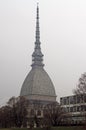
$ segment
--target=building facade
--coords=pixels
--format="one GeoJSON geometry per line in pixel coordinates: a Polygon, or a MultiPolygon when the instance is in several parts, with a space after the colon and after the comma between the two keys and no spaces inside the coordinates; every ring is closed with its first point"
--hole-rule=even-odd
{"type": "Polygon", "coordinates": [[[86,122],[86,95],[71,95],[73,96],[62,97],[60,98],[60,102],[61,106],[65,109],[68,115],[67,117],[70,119],[71,119],[71,124],[76,124],[74,125],[79,124],[83,124],[84,122],[85,120],[86,122]]]}

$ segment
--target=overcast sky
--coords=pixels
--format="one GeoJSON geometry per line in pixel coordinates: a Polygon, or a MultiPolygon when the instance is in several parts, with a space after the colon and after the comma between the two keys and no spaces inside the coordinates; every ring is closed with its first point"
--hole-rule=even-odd
{"type": "MultiPolygon", "coordinates": [[[[39,0],[40,18],[41,43],[42,53],[44,54],[44,58],[45,70],[47,71],[53,82],[55,87],[57,96],[57,100],[62,96],[67,96],[72,94],[72,90],[75,88],[78,83],[78,80],[82,73],[86,72],[86,0],[39,0]]],[[[10,97],[19,95],[22,84],[26,76],[29,72],[31,69],[31,56],[34,49],[35,36],[36,12],[37,0],[0,0],[0,104],[4,104],[5,101],[10,97]]]]}

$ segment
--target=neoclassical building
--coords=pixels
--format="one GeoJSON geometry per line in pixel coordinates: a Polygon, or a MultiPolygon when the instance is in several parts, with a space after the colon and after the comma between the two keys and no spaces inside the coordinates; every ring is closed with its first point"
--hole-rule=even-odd
{"type": "Polygon", "coordinates": [[[37,10],[36,25],[36,38],[34,51],[32,55],[32,60],[31,71],[30,71],[25,79],[21,89],[20,96],[23,96],[27,98],[28,100],[32,101],[36,102],[34,101],[39,101],[43,103],[49,103],[56,102],[56,94],[55,89],[53,83],[50,78],[47,72],[45,71],[43,61],[43,53],[42,55],[40,44],[41,44],[40,39],[39,21],[39,8],[37,4],[37,10]]]}

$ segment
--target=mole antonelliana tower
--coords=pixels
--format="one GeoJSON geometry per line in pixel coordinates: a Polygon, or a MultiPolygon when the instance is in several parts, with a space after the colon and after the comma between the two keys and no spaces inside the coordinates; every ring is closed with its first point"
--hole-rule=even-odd
{"type": "Polygon", "coordinates": [[[41,44],[40,39],[39,23],[39,8],[37,4],[37,10],[36,25],[36,38],[34,51],[32,55],[32,68],[28,75],[27,76],[23,84],[21,89],[20,96],[24,96],[31,101],[35,101],[48,102],[55,102],[56,100],[56,95],[55,91],[54,86],[49,76],[45,70],[44,71],[43,57],[43,53],[42,55],[40,44],[41,44]]]}

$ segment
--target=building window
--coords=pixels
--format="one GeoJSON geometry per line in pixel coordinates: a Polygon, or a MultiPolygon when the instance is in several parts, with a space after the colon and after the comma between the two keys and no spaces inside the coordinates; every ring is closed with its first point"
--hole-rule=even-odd
{"type": "Polygon", "coordinates": [[[81,110],[81,106],[77,106],[77,112],[80,112],[81,110]]]}
{"type": "Polygon", "coordinates": [[[73,112],[73,107],[70,107],[70,112],[73,112]]]}
{"type": "Polygon", "coordinates": [[[76,106],[73,106],[73,112],[76,112],[76,106]]]}
{"type": "Polygon", "coordinates": [[[35,114],[33,109],[31,109],[30,115],[33,116],[35,115],[33,114],[35,114]]]}
{"type": "Polygon", "coordinates": [[[66,111],[69,112],[69,107],[67,107],[66,111]]]}
{"type": "Polygon", "coordinates": [[[86,111],[86,105],[83,105],[83,111],[86,111]]]}
{"type": "Polygon", "coordinates": [[[66,101],[66,105],[70,104],[69,103],[69,97],[67,97],[66,101]]]}
{"type": "Polygon", "coordinates": [[[70,98],[70,104],[74,104],[74,99],[72,95],[70,98]]]}
{"type": "Polygon", "coordinates": [[[84,105],[81,105],[81,111],[84,111],[84,105]]]}
{"type": "Polygon", "coordinates": [[[77,96],[77,103],[80,103],[80,98],[81,100],[80,96],[77,96]]]}
{"type": "Polygon", "coordinates": [[[76,104],[76,96],[73,96],[73,103],[76,104]]]}
{"type": "Polygon", "coordinates": [[[64,105],[68,104],[67,103],[67,98],[64,98],[64,105]]]}
{"type": "Polygon", "coordinates": [[[39,109],[37,112],[37,116],[41,116],[41,111],[39,109]]]}
{"type": "Polygon", "coordinates": [[[86,103],[86,95],[84,95],[84,103],[86,103]]]}

